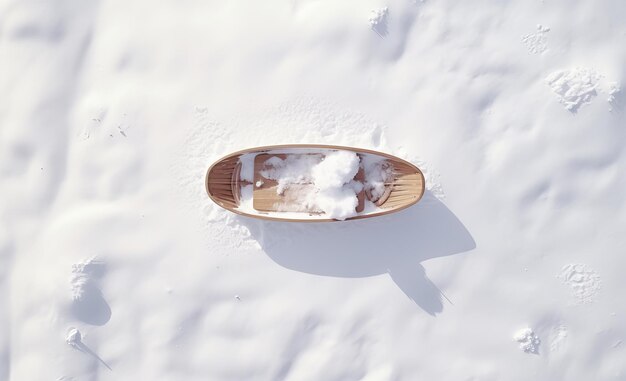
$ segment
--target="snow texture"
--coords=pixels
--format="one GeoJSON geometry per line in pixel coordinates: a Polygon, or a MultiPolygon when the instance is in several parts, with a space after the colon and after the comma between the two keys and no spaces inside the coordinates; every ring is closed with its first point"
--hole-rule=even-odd
{"type": "Polygon", "coordinates": [[[383,195],[387,183],[393,179],[393,168],[390,163],[382,158],[371,155],[363,157],[363,163],[365,174],[365,178],[366,180],[364,185],[366,190],[370,192],[373,200],[377,200],[383,195]]]}
{"type": "Polygon", "coordinates": [[[558,276],[565,285],[569,286],[575,299],[577,304],[589,303],[593,301],[596,295],[601,290],[601,281],[599,275],[587,265],[578,263],[564,265],[558,276]]]}
{"type": "Polygon", "coordinates": [[[614,107],[616,107],[620,106],[620,101],[619,101],[622,92],[621,87],[617,82],[614,82],[609,84],[607,100],[610,106],[609,111],[613,111],[614,107]]]}
{"type": "Polygon", "coordinates": [[[72,265],[70,280],[72,304],[72,314],[79,320],[92,325],[103,325],[111,318],[111,311],[101,292],[99,282],[100,278],[104,276],[106,269],[105,262],[96,258],[92,258],[72,265]]]}
{"type": "Polygon", "coordinates": [[[519,343],[519,348],[526,353],[539,354],[539,347],[541,342],[538,336],[534,332],[531,328],[524,328],[516,333],[513,339],[519,343]]]}
{"type": "Polygon", "coordinates": [[[597,88],[600,76],[595,70],[587,68],[578,67],[572,69],[555,71],[546,78],[546,82],[557,96],[560,102],[564,105],[566,109],[572,112],[577,112],[580,107],[585,104],[590,102],[597,94],[597,88]]]}
{"type": "Polygon", "coordinates": [[[71,277],[70,278],[72,300],[77,301],[82,301],[86,297],[85,295],[90,287],[101,275],[105,264],[101,261],[96,260],[96,258],[92,258],[82,262],[72,265],[71,277]]]}
{"type": "Polygon", "coordinates": [[[296,154],[289,154],[284,160],[277,156],[273,156],[265,162],[260,174],[267,179],[278,181],[277,194],[282,195],[287,188],[296,184],[307,184],[313,182],[313,176],[312,172],[313,168],[321,162],[323,157],[321,154],[300,155],[296,154]]]}
{"type": "Polygon", "coordinates": [[[547,34],[551,29],[540,24],[537,24],[536,32],[524,35],[522,38],[523,43],[525,44],[529,52],[533,54],[541,54],[547,50],[547,34]]]}

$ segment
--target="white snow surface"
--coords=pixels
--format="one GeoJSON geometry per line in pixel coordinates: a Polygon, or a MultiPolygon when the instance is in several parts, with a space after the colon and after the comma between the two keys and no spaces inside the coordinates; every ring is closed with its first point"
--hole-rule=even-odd
{"type": "Polygon", "coordinates": [[[154,1],[0,0],[0,283],[0,380],[221,380],[409,380],[626,380],[626,305],[623,294],[626,284],[626,117],[623,93],[616,89],[626,81],[626,2],[620,0],[354,1],[154,1]],[[395,214],[357,221],[305,224],[258,221],[229,213],[210,201],[203,187],[207,166],[226,154],[250,147],[293,143],[346,145],[381,150],[407,159],[424,169],[428,188],[421,203],[395,214]],[[519,327],[530,327],[541,342],[537,355],[525,354],[511,338],[519,327]],[[370,25],[371,10],[389,9],[377,25],[370,25]],[[523,40],[539,24],[551,30],[523,40]],[[82,340],[65,343],[72,328],[82,340]],[[99,264],[92,273],[86,263],[95,256],[99,264]]]}

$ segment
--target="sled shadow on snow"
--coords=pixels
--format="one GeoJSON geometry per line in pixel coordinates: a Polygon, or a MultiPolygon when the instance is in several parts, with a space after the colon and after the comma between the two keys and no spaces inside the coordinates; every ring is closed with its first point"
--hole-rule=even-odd
{"type": "Polygon", "coordinates": [[[416,205],[394,214],[374,218],[336,223],[289,223],[246,219],[245,224],[267,255],[278,264],[289,269],[317,275],[339,277],[368,277],[387,273],[400,289],[423,310],[433,316],[443,311],[442,293],[427,277],[421,261],[460,253],[476,248],[475,242],[466,228],[446,206],[428,191],[422,200],[416,205]]]}

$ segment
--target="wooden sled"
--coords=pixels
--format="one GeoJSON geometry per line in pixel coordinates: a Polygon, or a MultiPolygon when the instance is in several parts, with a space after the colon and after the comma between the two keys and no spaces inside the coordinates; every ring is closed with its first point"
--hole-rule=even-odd
{"type": "MultiPolygon", "coordinates": [[[[376,151],[343,146],[294,144],[258,147],[240,151],[227,155],[210,166],[206,175],[205,184],[208,195],[218,205],[234,213],[260,219],[297,222],[328,222],[337,220],[325,217],[323,212],[312,209],[304,209],[295,195],[313,184],[299,184],[288,189],[281,194],[277,194],[277,182],[263,176],[264,163],[273,156],[283,158],[287,155],[319,155],[326,151],[342,150],[355,152],[361,159],[365,155],[372,155],[382,158],[390,168],[390,177],[385,183],[384,192],[378,196],[365,189],[357,193],[358,204],[355,211],[356,215],[346,218],[350,220],[379,216],[399,211],[417,203],[423,196],[425,188],[425,180],[421,171],[414,165],[404,160],[391,155],[376,151]],[[242,158],[254,156],[254,164],[253,179],[243,179],[242,170],[242,158]],[[252,207],[242,208],[242,187],[252,187],[252,207]],[[371,206],[369,211],[364,210],[367,202],[371,206]]],[[[362,166],[353,180],[362,182],[366,180],[362,166]]]]}

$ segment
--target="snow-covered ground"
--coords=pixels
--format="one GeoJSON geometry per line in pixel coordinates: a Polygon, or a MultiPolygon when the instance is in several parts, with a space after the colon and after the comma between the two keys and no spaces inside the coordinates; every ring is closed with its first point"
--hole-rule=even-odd
{"type": "Polygon", "coordinates": [[[1,0],[0,9],[0,380],[363,380],[626,380],[626,95],[626,3],[622,0],[423,0],[155,1],[1,0]],[[209,202],[202,184],[207,166],[226,153],[255,146],[288,143],[324,143],[377,149],[408,159],[425,171],[428,192],[419,204],[397,214],[351,222],[308,225],[257,221],[230,214],[209,202]]]}

